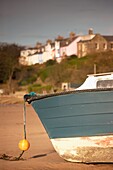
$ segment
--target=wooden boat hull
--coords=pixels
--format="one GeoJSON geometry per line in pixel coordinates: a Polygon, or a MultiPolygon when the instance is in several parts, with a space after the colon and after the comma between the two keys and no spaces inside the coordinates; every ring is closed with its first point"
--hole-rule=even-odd
{"type": "Polygon", "coordinates": [[[55,149],[61,157],[68,161],[75,162],[113,162],[113,90],[100,90],[96,91],[96,90],[89,91],[79,91],[71,93],[66,93],[50,96],[37,97],[33,98],[29,101],[38,115],[42,123],[45,128],[52,143],[55,149]]]}
{"type": "Polygon", "coordinates": [[[55,149],[60,156],[61,157],[66,160],[68,161],[75,162],[92,163],[96,163],[101,162],[101,163],[105,162],[109,162],[113,163],[113,135],[109,135],[111,136],[103,136],[85,137],[65,138],[53,139],[51,139],[51,141],[55,149]]]}

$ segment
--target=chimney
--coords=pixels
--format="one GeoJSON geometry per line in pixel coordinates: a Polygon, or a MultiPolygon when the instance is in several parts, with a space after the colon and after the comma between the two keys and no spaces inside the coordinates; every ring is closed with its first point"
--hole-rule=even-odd
{"type": "Polygon", "coordinates": [[[70,32],[69,36],[71,40],[72,39],[76,37],[76,35],[74,32],[70,32]]]}
{"type": "Polygon", "coordinates": [[[93,35],[93,29],[91,27],[88,31],[89,36],[90,35],[93,35]]]}

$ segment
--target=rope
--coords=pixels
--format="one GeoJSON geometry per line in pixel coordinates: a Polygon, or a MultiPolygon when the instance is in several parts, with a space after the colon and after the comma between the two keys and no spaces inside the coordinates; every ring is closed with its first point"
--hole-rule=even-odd
{"type": "MultiPolygon", "coordinates": [[[[15,157],[4,154],[0,155],[0,159],[12,161],[17,161],[21,159],[22,160],[24,159],[21,158],[25,151],[22,151],[18,157],[15,157]]],[[[26,139],[26,105],[24,100],[24,106],[23,113],[23,117],[24,131],[24,139],[26,139]]]]}
{"type": "Polygon", "coordinates": [[[0,159],[11,161],[12,161],[25,160],[21,158],[24,152],[23,150],[22,153],[17,157],[10,156],[5,154],[0,155],[0,159]]]}
{"type": "Polygon", "coordinates": [[[23,114],[24,126],[24,137],[26,140],[26,105],[24,100],[24,110],[23,114]]]}

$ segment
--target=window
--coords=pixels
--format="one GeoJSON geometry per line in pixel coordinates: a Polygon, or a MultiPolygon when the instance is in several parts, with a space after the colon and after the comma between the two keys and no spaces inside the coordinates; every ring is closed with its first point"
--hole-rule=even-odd
{"type": "Polygon", "coordinates": [[[85,44],[82,44],[82,50],[84,53],[85,49],[85,44]]]}
{"type": "Polygon", "coordinates": [[[40,52],[40,49],[38,49],[38,52],[40,52]]]}
{"type": "Polygon", "coordinates": [[[42,52],[44,52],[44,48],[42,48],[42,52]]]}
{"type": "Polygon", "coordinates": [[[103,49],[107,49],[107,44],[105,42],[103,45],[103,49]]]}
{"type": "Polygon", "coordinates": [[[113,43],[111,43],[111,48],[113,48],[113,43]]]}
{"type": "Polygon", "coordinates": [[[113,88],[113,80],[101,80],[97,82],[97,88],[113,88]]]}
{"type": "Polygon", "coordinates": [[[97,43],[95,43],[95,48],[98,49],[99,49],[99,44],[97,43]]]}

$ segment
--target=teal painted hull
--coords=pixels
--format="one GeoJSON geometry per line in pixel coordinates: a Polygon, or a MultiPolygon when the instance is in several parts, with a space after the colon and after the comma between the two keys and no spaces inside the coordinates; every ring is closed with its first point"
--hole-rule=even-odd
{"type": "Polygon", "coordinates": [[[94,136],[102,136],[113,135],[113,91],[106,90],[102,91],[97,90],[99,91],[83,91],[71,93],[56,95],[39,98],[40,99],[36,98],[30,101],[34,109],[38,115],[48,134],[50,138],[50,139],[65,138],[77,137],[94,136]]]}

